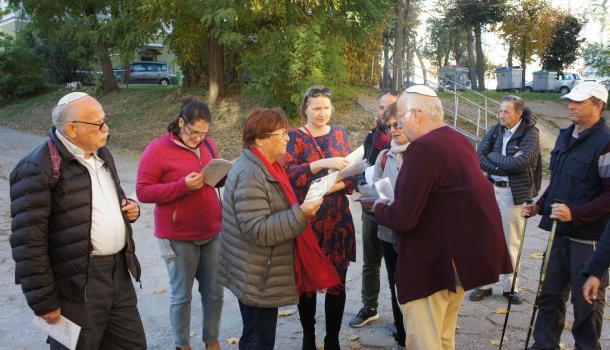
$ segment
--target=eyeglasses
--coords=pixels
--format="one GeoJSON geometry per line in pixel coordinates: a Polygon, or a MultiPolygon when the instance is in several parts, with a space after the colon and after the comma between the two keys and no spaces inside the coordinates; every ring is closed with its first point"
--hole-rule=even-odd
{"type": "Polygon", "coordinates": [[[205,138],[209,132],[210,131],[201,132],[195,131],[187,124],[189,123],[185,123],[185,125],[189,132],[192,136],[196,136],[201,138],[205,138]]]}
{"type": "Polygon", "coordinates": [[[402,128],[400,124],[397,122],[393,122],[395,123],[385,124],[384,127],[387,133],[391,131],[391,128],[397,129],[401,129],[402,128]]]}
{"type": "Polygon", "coordinates": [[[101,131],[105,125],[107,126],[110,118],[107,114],[105,118],[101,123],[96,123],[81,121],[78,120],[70,121],[72,123],[78,123],[96,126],[98,129],[99,130],[101,131]]]}
{"type": "Polygon", "coordinates": [[[328,88],[322,87],[323,88],[317,87],[312,87],[314,88],[309,88],[305,93],[305,98],[312,97],[317,97],[321,95],[323,95],[327,97],[332,98],[332,96],[331,92],[328,88]]]}
{"type": "Polygon", "coordinates": [[[284,137],[288,135],[288,132],[286,131],[282,131],[284,132],[279,132],[267,133],[264,135],[275,136],[280,136],[284,137]]]}

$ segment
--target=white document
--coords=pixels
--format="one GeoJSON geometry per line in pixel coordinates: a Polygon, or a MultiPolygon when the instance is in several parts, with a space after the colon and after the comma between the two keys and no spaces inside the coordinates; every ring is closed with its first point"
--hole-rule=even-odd
{"type": "Polygon", "coordinates": [[[339,172],[339,174],[337,180],[338,181],[363,173],[370,165],[366,160],[362,159],[350,164],[339,172]]]}
{"type": "Polygon", "coordinates": [[[233,165],[233,162],[223,159],[213,159],[207,163],[205,167],[202,169],[202,173],[205,174],[205,178],[204,182],[208,185],[213,187],[217,185],[227,174],[233,165]]]}
{"type": "Polygon", "coordinates": [[[373,184],[374,171],[375,167],[374,164],[373,166],[369,166],[365,171],[364,174],[366,183],[370,185],[373,184]]]}
{"type": "Polygon", "coordinates": [[[386,177],[381,180],[375,183],[374,186],[377,191],[379,195],[379,198],[382,199],[388,200],[391,202],[395,201],[394,200],[394,190],[389,178],[390,177],[386,177]]]}
{"type": "Polygon", "coordinates": [[[348,166],[364,158],[364,147],[361,145],[347,156],[344,158],[349,162],[348,166]]]}
{"type": "Polygon", "coordinates": [[[358,185],[358,192],[360,193],[360,197],[355,200],[355,201],[360,202],[373,202],[378,199],[379,199],[379,196],[377,191],[372,185],[366,184],[361,184],[363,185],[358,185]]]}
{"type": "Polygon", "coordinates": [[[335,183],[339,172],[333,172],[333,173],[313,181],[310,186],[308,192],[306,196],[305,201],[311,201],[316,200],[323,197],[332,187],[335,183]]]}
{"type": "Polygon", "coordinates": [[[53,324],[49,324],[40,317],[34,316],[33,319],[33,324],[54,339],[71,350],[75,350],[80,333],[81,327],[71,321],[63,316],[60,316],[60,320],[53,324]]]}

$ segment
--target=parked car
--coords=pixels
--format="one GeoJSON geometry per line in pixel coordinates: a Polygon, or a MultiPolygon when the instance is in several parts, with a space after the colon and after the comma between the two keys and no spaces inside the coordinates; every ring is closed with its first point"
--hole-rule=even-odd
{"type": "MultiPolygon", "coordinates": [[[[559,92],[562,94],[566,94],[570,92],[573,87],[583,81],[581,77],[578,73],[566,72],[562,74],[561,73],[557,74],[554,86],[554,91],[559,92]]],[[[533,92],[534,90],[533,81],[526,81],[524,91],[527,92],[533,92]]]]}
{"type": "Polygon", "coordinates": [[[527,92],[532,92],[534,91],[533,86],[533,81],[526,81],[525,84],[524,91],[527,92]]]}
{"type": "MultiPolygon", "coordinates": [[[[176,84],[176,75],[169,73],[168,65],[164,62],[140,61],[130,63],[129,75],[129,79],[128,83],[158,84],[163,85],[176,84]]],[[[121,65],[112,69],[116,80],[123,83],[125,70],[121,65]]]]}

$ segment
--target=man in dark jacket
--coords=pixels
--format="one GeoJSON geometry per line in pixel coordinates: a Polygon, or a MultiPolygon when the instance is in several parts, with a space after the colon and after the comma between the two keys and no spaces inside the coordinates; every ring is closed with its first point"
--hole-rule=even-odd
{"type": "MultiPolygon", "coordinates": [[[[359,311],[349,322],[350,326],[356,328],[362,327],[372,321],[379,319],[378,310],[378,299],[380,288],[380,271],[383,254],[382,242],[377,238],[378,227],[374,214],[371,210],[371,203],[362,203],[362,240],[363,264],[361,294],[363,306],[359,311]]],[[[387,133],[385,127],[382,122],[383,115],[386,107],[395,102],[398,98],[398,93],[391,91],[386,91],[381,93],[375,122],[375,126],[366,136],[364,142],[364,158],[372,165],[374,165],[378,155],[382,150],[390,148],[391,137],[387,133]]],[[[363,174],[360,179],[360,183],[366,182],[363,174]]]]}
{"type": "Polygon", "coordinates": [[[600,349],[599,338],[601,334],[605,300],[604,291],[609,282],[607,270],[601,276],[600,296],[594,305],[588,304],[583,297],[581,286],[584,281],[581,271],[593,253],[610,219],[610,130],[601,115],[608,98],[608,91],[601,85],[594,82],[584,82],[574,87],[571,92],[561,97],[569,100],[569,117],[573,123],[570,127],[561,130],[551,154],[550,168],[552,173],[549,185],[537,203],[524,206],[522,211],[525,216],[541,214],[540,228],[550,231],[553,219],[558,222],[555,239],[551,251],[544,283],[538,302],[539,310],[533,333],[535,349],[558,349],[565,319],[566,305],[570,291],[574,312],[572,331],[577,349],[600,349]]]}
{"type": "Polygon", "coordinates": [[[425,86],[419,85],[408,88],[399,99],[397,107],[402,129],[411,142],[404,155],[403,162],[396,181],[394,201],[390,204],[380,199],[374,205],[377,222],[396,231],[398,240],[398,260],[396,266],[396,275],[398,299],[401,304],[406,334],[406,346],[408,350],[454,349],[457,316],[466,290],[497,281],[499,274],[512,272],[511,263],[502,232],[500,213],[495,199],[492,186],[479,169],[479,160],[469,140],[459,132],[444,124],[442,105],[434,91],[425,86]]]}
{"type": "MultiPolygon", "coordinates": [[[[499,122],[490,129],[479,144],[477,152],[481,165],[481,169],[487,173],[489,181],[494,184],[494,189],[496,200],[500,209],[504,233],[514,269],[525,219],[521,215],[521,208],[526,200],[530,200],[537,195],[541,179],[541,163],[538,131],[535,118],[529,109],[525,108],[524,100],[516,96],[506,96],[501,103],[499,111],[499,122]]],[[[479,301],[492,294],[491,285],[485,285],[472,291],[468,298],[473,301],[479,301]]],[[[513,274],[503,275],[503,295],[510,299],[513,274]]],[[[523,300],[518,291],[518,286],[516,281],[515,286],[515,292],[512,298],[514,304],[522,304],[523,300]]]]}
{"type": "MultiPolygon", "coordinates": [[[[129,273],[139,282],[140,267],[136,257],[130,222],[135,221],[139,215],[139,207],[136,202],[126,198],[120,184],[113,158],[106,146],[109,130],[104,110],[98,101],[84,93],[76,92],[64,96],[53,110],[53,126],[49,132],[49,139],[34,149],[20,161],[10,175],[10,188],[12,221],[10,241],[16,266],[16,283],[21,285],[27,301],[34,313],[50,324],[60,321],[62,316],[82,327],[76,349],[145,349],[146,345],[143,327],[137,308],[137,299],[129,273]]],[[[57,340],[49,338],[51,349],[65,349],[57,340]]]]}

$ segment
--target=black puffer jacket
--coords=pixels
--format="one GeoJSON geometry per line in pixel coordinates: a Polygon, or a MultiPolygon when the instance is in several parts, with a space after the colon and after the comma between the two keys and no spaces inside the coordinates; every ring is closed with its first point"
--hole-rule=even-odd
{"type": "Polygon", "coordinates": [[[541,185],[542,167],[539,142],[539,132],[536,126],[536,119],[527,107],[523,113],[521,123],[507,143],[506,156],[502,156],[503,133],[505,129],[499,123],[493,126],[487,133],[479,144],[477,150],[482,170],[491,175],[508,176],[513,200],[515,205],[521,204],[537,195],[541,185]],[[515,157],[518,152],[522,153],[515,157]]]}
{"type": "MultiPolygon", "coordinates": [[[[80,302],[86,301],[87,272],[91,247],[90,237],[91,221],[91,180],[87,170],[64,146],[55,134],[55,127],[49,131],[49,136],[55,145],[61,157],[60,178],[55,185],[48,145],[44,142],[35,148],[19,162],[10,175],[11,216],[12,220],[10,241],[13,258],[16,263],[15,277],[16,283],[21,285],[29,305],[36,315],[43,315],[60,307],[62,300],[80,302]]],[[[126,227],[126,246],[124,250],[128,269],[138,282],[140,277],[140,266],[135,255],[135,250],[131,227],[127,218],[123,215],[126,227]]],[[[97,152],[111,173],[117,188],[119,201],[125,197],[121,188],[114,161],[108,149],[104,147],[97,152]]]]}

